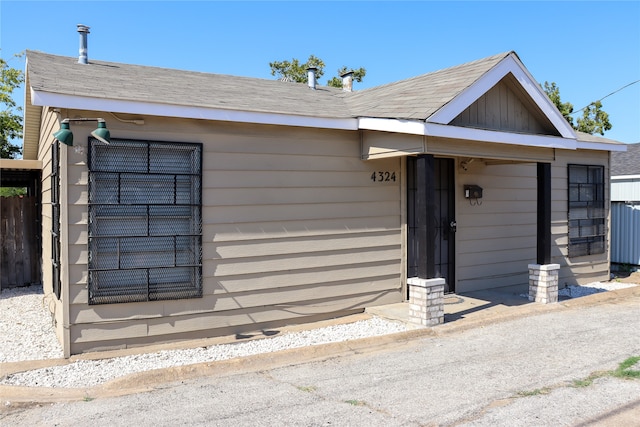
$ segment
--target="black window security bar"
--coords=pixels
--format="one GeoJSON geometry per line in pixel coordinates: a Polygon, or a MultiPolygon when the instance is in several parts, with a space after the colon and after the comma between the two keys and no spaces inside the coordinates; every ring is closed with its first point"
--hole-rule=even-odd
{"type": "Polygon", "coordinates": [[[200,144],[172,143],[111,139],[109,146],[90,138],[89,167],[89,304],[96,304],[202,297],[201,212],[201,192],[202,148],[200,144]]]}
{"type": "Polygon", "coordinates": [[[570,164],[568,168],[568,185],[569,189],[568,202],[568,226],[569,242],[568,249],[570,257],[574,257],[601,253],[605,253],[606,220],[607,212],[604,193],[605,187],[604,166],[570,164]]]}

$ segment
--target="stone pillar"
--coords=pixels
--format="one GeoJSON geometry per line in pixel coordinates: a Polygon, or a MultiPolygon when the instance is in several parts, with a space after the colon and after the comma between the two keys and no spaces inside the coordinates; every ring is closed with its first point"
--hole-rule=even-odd
{"type": "Polygon", "coordinates": [[[560,264],[546,264],[542,265],[538,264],[529,264],[529,300],[546,304],[558,302],[558,272],[560,268],[560,264]]]}
{"type": "Polygon", "coordinates": [[[423,279],[415,277],[407,279],[409,287],[410,319],[413,322],[425,326],[433,326],[444,323],[444,295],[445,279],[441,278],[429,279],[423,279]]]}

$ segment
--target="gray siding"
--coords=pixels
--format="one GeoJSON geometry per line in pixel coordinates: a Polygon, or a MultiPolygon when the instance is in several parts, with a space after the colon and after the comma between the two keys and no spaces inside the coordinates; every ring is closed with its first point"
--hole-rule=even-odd
{"type": "Polygon", "coordinates": [[[486,164],[480,160],[469,164],[466,170],[459,168],[458,182],[457,213],[458,230],[456,234],[457,244],[457,292],[463,292],[507,286],[528,286],[528,274],[527,265],[536,261],[536,213],[537,209],[536,176],[536,167],[534,163],[520,164],[486,164]],[[472,204],[469,200],[464,198],[462,189],[465,184],[474,184],[483,187],[483,198],[479,200],[481,204],[472,204]]]}
{"type": "MultiPolygon", "coordinates": [[[[203,279],[204,297],[197,299],[88,306],[87,301],[87,184],[86,149],[68,149],[69,199],[69,260],[71,345],[72,353],[94,349],[120,347],[258,329],[262,325],[295,322],[353,312],[368,306],[402,301],[402,263],[400,158],[365,162],[360,159],[360,145],[356,133],[290,128],[212,123],[145,117],[145,127],[109,124],[113,138],[122,138],[203,143],[203,279]],[[372,182],[371,174],[378,171],[396,172],[396,182],[372,182]]],[[[78,148],[86,144],[87,135],[76,127],[74,133],[78,148]]]]}

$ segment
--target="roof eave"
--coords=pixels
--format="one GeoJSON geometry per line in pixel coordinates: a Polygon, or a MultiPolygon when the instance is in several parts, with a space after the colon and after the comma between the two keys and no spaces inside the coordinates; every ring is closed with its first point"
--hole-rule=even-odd
{"type": "Polygon", "coordinates": [[[139,101],[131,101],[101,98],[96,98],[32,90],[32,101],[34,105],[62,108],[137,114],[167,117],[226,121],[246,123],[307,127],[347,130],[357,130],[357,119],[353,118],[327,117],[316,117],[286,114],[211,108],[207,107],[165,104],[139,101]]]}

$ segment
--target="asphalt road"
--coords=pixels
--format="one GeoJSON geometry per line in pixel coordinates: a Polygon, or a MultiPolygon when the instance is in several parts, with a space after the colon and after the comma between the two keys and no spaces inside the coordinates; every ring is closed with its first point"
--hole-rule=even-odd
{"type": "MultiPolygon", "coordinates": [[[[278,356],[266,356],[264,366],[254,362],[244,370],[207,370],[207,375],[170,383],[156,383],[152,391],[114,397],[93,397],[89,390],[85,399],[62,403],[45,403],[5,407],[0,415],[0,424],[27,426],[182,426],[201,425],[224,426],[483,426],[640,426],[640,379],[626,380],[602,374],[590,384],[585,380],[595,373],[614,370],[627,358],[640,355],[640,297],[636,295],[591,306],[572,306],[450,333],[394,341],[318,359],[301,357],[298,362],[273,363],[278,356]]],[[[631,368],[640,371],[640,364],[631,368]]]]}

